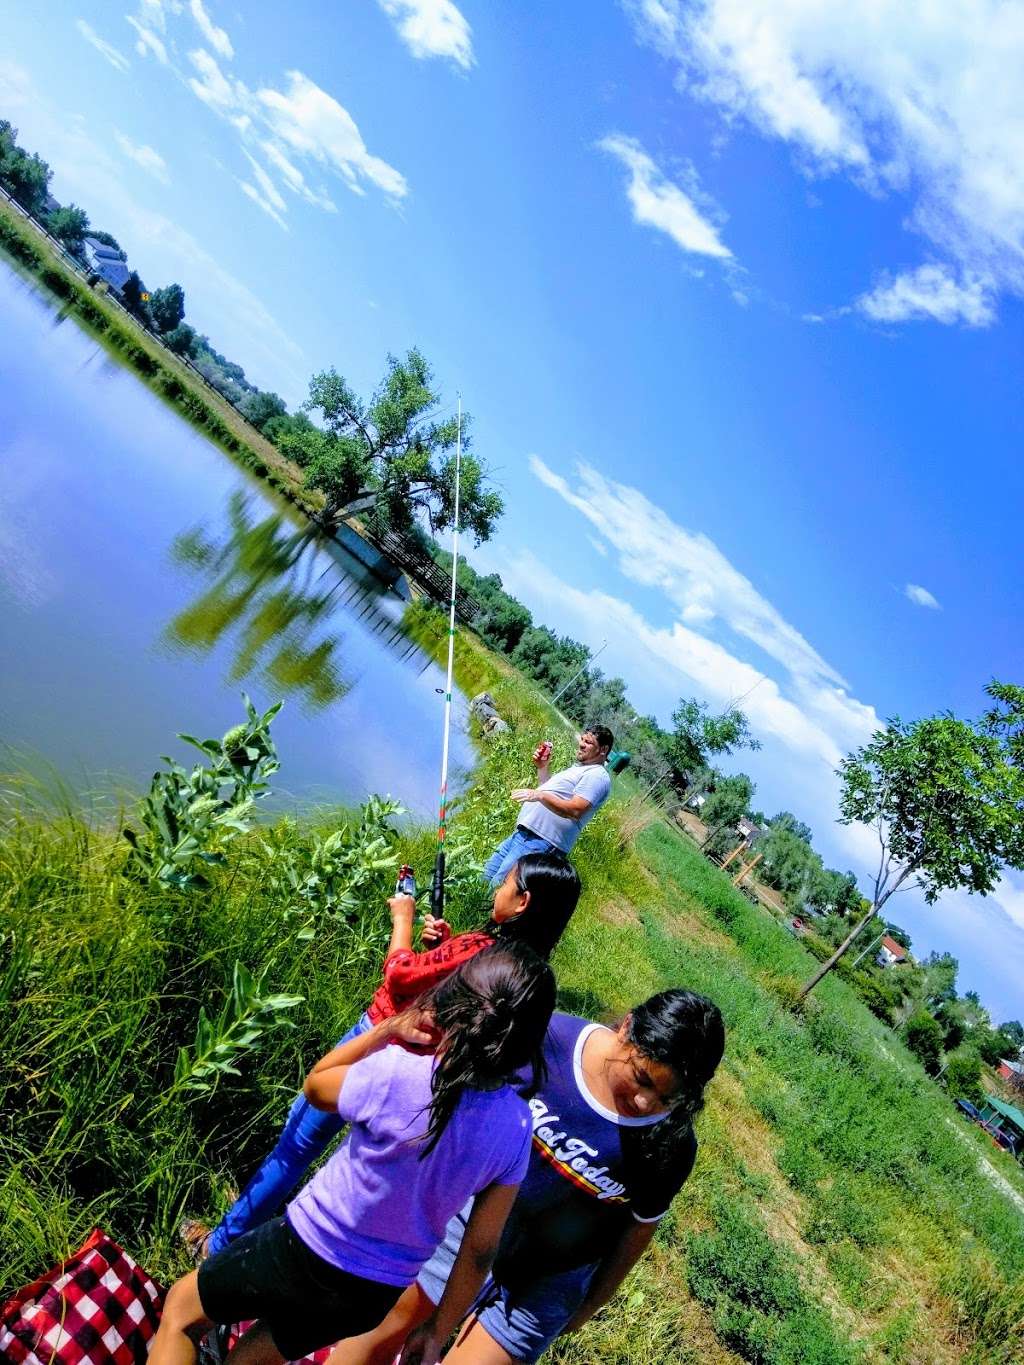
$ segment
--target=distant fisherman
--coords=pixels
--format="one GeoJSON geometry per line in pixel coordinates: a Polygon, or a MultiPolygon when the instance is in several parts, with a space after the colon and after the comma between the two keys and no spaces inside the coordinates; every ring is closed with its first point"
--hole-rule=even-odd
{"type": "Polygon", "coordinates": [[[516,829],[496,850],[484,867],[484,875],[493,886],[499,884],[512,866],[526,853],[559,851],[568,855],[585,827],[610,794],[611,782],[605,763],[614,741],[612,732],[601,724],[586,727],[579,737],[576,763],[552,776],[549,772],[550,745],[542,742],[531,756],[537,769],[537,788],[522,788],[511,791],[511,800],[522,803],[516,829]]]}

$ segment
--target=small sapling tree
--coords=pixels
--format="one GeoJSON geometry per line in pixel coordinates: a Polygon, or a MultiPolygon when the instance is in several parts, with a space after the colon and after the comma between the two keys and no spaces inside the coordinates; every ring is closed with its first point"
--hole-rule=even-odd
{"type": "Polygon", "coordinates": [[[989,721],[969,722],[944,714],[911,723],[893,719],[866,744],[843,760],[838,771],[842,782],[840,823],[874,826],[880,846],[871,907],[831,956],[800,990],[803,999],[838,962],[891,896],[905,886],[916,886],[932,904],[944,890],[964,889],[984,896],[994,888],[1003,866],[1024,867],[1024,773],[1004,735],[989,721]]]}

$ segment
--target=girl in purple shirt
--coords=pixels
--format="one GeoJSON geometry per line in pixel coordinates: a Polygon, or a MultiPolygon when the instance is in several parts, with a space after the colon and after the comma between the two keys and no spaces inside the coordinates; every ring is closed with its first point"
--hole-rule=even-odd
{"type": "Polygon", "coordinates": [[[542,1044],[555,999],[554,974],[532,951],[518,944],[495,944],[467,962],[409,1010],[336,1047],[315,1066],[305,1081],[305,1095],[316,1108],[335,1111],[352,1126],[343,1145],[288,1207],[284,1216],[247,1233],[171,1287],[149,1365],[195,1365],[194,1333],[222,1323],[259,1319],[230,1354],[236,1365],[281,1365],[349,1335],[365,1332],[383,1319],[438,1245],[454,1212],[476,1196],[463,1247],[435,1313],[409,1340],[402,1356],[403,1365],[431,1362],[481,1287],[529,1158],[531,1123],[516,1072],[526,1067],[529,1094],[543,1075],[542,1044]]]}

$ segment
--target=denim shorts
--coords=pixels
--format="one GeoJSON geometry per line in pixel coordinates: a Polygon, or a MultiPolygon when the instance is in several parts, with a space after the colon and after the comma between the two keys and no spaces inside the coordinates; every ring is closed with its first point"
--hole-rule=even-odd
{"type": "MultiPolygon", "coordinates": [[[[513,1293],[489,1277],[473,1308],[479,1322],[489,1336],[515,1360],[536,1363],[560,1334],[583,1300],[596,1266],[592,1264],[539,1278],[525,1288],[513,1293]]],[[[440,1300],[459,1249],[472,1206],[471,1201],[449,1222],[444,1239],[417,1277],[417,1284],[435,1306],[440,1300]]]]}

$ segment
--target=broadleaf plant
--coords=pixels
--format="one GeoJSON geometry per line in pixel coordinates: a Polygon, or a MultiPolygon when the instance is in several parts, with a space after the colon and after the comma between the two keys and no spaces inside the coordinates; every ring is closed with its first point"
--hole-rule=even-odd
{"type": "Polygon", "coordinates": [[[190,771],[165,755],[166,770],[154,774],[149,793],[138,806],[142,829],[127,825],[122,832],[131,848],[125,870],[129,876],[186,891],[206,888],[210,884],[201,867],[223,865],[225,844],[251,829],[254,804],[268,794],[270,778],[281,766],[268,728],[283,704],[279,701],[260,714],[244,692],[247,720],[229,729],[221,739],[200,739],[184,733],[178,737],[201,752],[210,762],[195,764],[190,771]]]}

